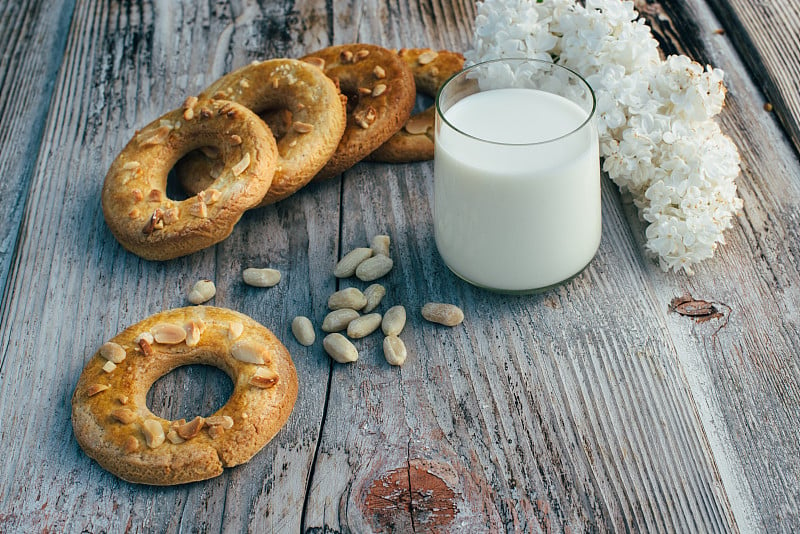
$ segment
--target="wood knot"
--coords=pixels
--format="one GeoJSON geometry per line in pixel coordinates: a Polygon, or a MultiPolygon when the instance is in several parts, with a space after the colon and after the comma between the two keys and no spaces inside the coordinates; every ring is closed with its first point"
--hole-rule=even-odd
{"type": "Polygon", "coordinates": [[[375,530],[380,532],[393,531],[409,531],[421,529],[428,532],[447,531],[458,511],[456,500],[457,495],[441,477],[431,471],[430,467],[424,468],[412,462],[410,467],[401,467],[390,471],[373,481],[367,491],[365,502],[365,514],[370,520],[375,530]]]}

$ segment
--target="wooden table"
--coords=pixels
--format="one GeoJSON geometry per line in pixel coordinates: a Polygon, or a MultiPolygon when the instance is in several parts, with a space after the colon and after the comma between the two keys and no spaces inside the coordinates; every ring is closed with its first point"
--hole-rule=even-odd
{"type": "MultiPolygon", "coordinates": [[[[120,248],[105,225],[98,197],[108,165],[136,130],[231,69],[263,57],[296,57],[325,45],[358,41],[394,47],[469,49],[476,11],[472,0],[434,2],[242,1],[0,0],[0,282],[3,288],[0,333],[0,532],[241,531],[263,532],[728,531],[790,532],[800,529],[800,127],[800,0],[693,0],[669,2],[637,1],[667,53],[681,52],[725,70],[729,95],[720,121],[743,155],[738,187],[745,206],[716,256],[691,276],[663,272],[643,254],[644,226],[613,184],[603,178],[603,241],[590,268],[568,284],[536,296],[508,297],[474,289],[450,274],[435,251],[431,224],[432,164],[363,164],[268,208],[248,212],[227,241],[187,257],[163,263],[146,262],[120,248]],[[300,377],[299,398],[286,427],[251,461],[209,481],[165,488],[127,484],[106,472],[83,453],[71,433],[70,398],[83,365],[99,346],[126,326],[162,309],[186,305],[186,291],[199,278],[213,278],[219,290],[212,304],[240,310],[272,329],[290,349],[300,377]],[[379,334],[359,341],[361,358],[353,365],[332,364],[319,343],[305,349],[290,336],[290,320],[302,313],[321,323],[329,293],[352,282],[338,282],[330,273],[339,256],[382,232],[391,236],[395,267],[386,280],[386,303],[403,303],[410,319],[402,335],[410,355],[402,369],[385,364],[379,334]],[[452,330],[422,321],[418,309],[427,301],[454,302],[466,311],[466,321],[452,330]],[[669,310],[672,299],[686,294],[715,304],[723,316],[701,323],[669,310]],[[240,272],[253,264],[281,269],[283,282],[268,291],[243,285],[240,272]]],[[[153,386],[150,406],[166,418],[208,415],[225,402],[232,386],[221,371],[192,367],[173,372],[153,386]]]]}

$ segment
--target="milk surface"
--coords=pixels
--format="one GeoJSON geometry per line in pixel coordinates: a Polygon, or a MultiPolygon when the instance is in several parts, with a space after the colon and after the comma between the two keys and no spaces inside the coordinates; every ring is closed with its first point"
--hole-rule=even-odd
{"type": "Polygon", "coordinates": [[[442,121],[437,131],[435,152],[434,225],[437,247],[445,262],[456,274],[477,285],[508,291],[522,291],[550,286],[566,279],[579,272],[591,261],[599,245],[601,234],[599,155],[596,129],[592,123],[582,128],[588,113],[566,98],[539,90],[511,88],[481,92],[465,97],[444,112],[444,116],[459,132],[442,121]]]}

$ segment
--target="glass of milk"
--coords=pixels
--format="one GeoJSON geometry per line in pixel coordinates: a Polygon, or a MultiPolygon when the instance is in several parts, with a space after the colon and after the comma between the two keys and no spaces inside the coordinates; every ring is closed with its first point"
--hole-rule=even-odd
{"type": "Polygon", "coordinates": [[[556,64],[532,59],[503,59],[474,65],[454,76],[442,87],[436,99],[434,178],[434,229],[437,248],[447,266],[458,276],[477,286],[508,293],[525,293],[545,290],[577,275],[589,264],[598,249],[601,236],[601,204],[598,136],[594,122],[595,100],[592,89],[578,74],[556,64]]]}

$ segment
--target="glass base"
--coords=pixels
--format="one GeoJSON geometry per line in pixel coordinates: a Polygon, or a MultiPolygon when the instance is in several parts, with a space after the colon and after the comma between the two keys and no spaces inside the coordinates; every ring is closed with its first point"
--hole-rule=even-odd
{"type": "Polygon", "coordinates": [[[452,273],[462,280],[473,286],[495,293],[509,295],[531,295],[545,292],[569,282],[582,273],[591,263],[594,259],[594,255],[591,260],[575,273],[560,281],[546,286],[527,289],[523,289],[517,290],[496,288],[477,283],[462,275],[451,267],[445,262],[445,264],[452,273]]]}

